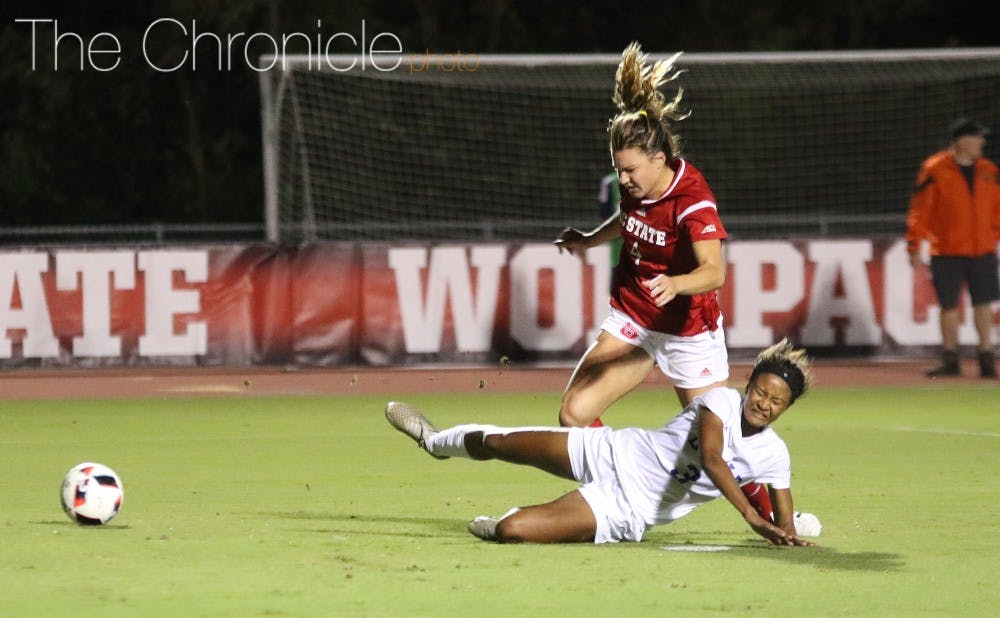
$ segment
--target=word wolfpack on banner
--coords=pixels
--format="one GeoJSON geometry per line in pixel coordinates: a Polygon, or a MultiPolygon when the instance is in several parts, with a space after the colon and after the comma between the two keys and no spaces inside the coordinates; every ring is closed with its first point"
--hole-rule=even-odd
{"type": "MultiPolygon", "coordinates": [[[[609,250],[594,249],[581,258],[561,253],[550,243],[343,243],[293,245],[238,245],[180,249],[36,250],[0,253],[0,365],[129,365],[155,363],[186,365],[284,365],[321,366],[491,362],[504,356],[516,361],[574,361],[596,337],[607,314],[611,271],[609,250]]],[[[815,351],[852,347],[876,352],[939,344],[939,312],[928,277],[912,272],[904,243],[865,239],[726,242],[727,280],[719,295],[730,350],[757,350],[786,336],[815,351]]],[[[975,343],[976,337],[966,297],[959,334],[962,344],[975,343]]]]}

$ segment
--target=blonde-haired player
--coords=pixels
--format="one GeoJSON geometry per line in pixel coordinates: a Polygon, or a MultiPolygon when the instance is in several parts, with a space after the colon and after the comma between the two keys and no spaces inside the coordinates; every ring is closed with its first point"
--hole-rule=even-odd
{"type": "Polygon", "coordinates": [[[470,522],[469,531],[483,539],[504,542],[595,542],[640,541],[648,527],[673,521],[721,495],[726,498],[754,531],[774,545],[812,545],[796,534],[791,488],[790,456],[786,445],[770,426],[809,388],[811,371],[806,353],[783,340],[759,354],[745,392],[719,387],[700,394],[671,421],[658,430],[631,428],[504,428],[487,425],[460,425],[439,432],[414,406],[392,401],[386,407],[387,420],[436,458],[462,457],[478,460],[495,459],[532,466],[555,475],[582,483],[579,488],[549,503],[512,509],[500,518],[480,517],[470,522]],[[770,483],[775,495],[775,522],[760,516],[740,489],[740,485],[753,481],[770,483]]]}
{"type": "Polygon", "coordinates": [[[563,396],[558,421],[565,426],[584,426],[595,422],[610,405],[641,383],[656,364],[672,383],[682,406],[710,388],[727,385],[728,361],[716,291],[724,283],[726,270],[720,243],[727,235],[718,214],[715,198],[701,173],[680,156],[679,139],[671,125],[686,116],[680,109],[681,91],[669,102],[659,88],[677,77],[672,58],[649,65],[637,42],[626,48],[616,74],[614,100],[620,112],[609,123],[610,149],[622,192],[619,212],[588,233],[568,227],[554,243],[575,256],[620,235],[624,243],[613,276],[610,311],[599,336],[578,363],[563,396]]]}
{"type": "MultiPolygon", "coordinates": [[[[680,138],[672,125],[688,115],[681,110],[682,88],[669,101],[659,89],[679,76],[673,65],[679,55],[650,64],[637,42],[626,47],[617,70],[613,100],[619,111],[609,124],[609,144],[622,195],[619,211],[588,233],[567,227],[554,244],[576,255],[620,236],[623,242],[611,284],[611,307],[597,339],[580,360],[564,392],[558,417],[562,426],[602,425],[600,417],[609,406],[643,382],[656,365],[672,384],[682,407],[713,387],[726,386],[730,372],[717,291],[725,282],[726,268],[721,242],[727,235],[719,216],[715,197],[701,173],[681,156],[680,138]]],[[[769,490],[761,484],[748,484],[743,489],[762,517],[773,516],[769,490]]]]}

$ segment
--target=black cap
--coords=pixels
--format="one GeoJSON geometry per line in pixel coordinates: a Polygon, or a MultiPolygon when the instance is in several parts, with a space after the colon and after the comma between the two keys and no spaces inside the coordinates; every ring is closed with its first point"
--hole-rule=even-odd
{"type": "Polygon", "coordinates": [[[964,136],[970,135],[989,136],[991,131],[983,125],[969,118],[962,117],[954,121],[949,128],[952,138],[957,139],[964,136]]]}

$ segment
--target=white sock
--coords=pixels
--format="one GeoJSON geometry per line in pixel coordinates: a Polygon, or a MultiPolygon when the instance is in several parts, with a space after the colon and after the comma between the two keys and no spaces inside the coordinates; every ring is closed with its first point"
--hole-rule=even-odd
{"type": "Polygon", "coordinates": [[[498,522],[520,511],[520,507],[513,507],[501,516],[498,518],[498,522]]]}
{"type": "Polygon", "coordinates": [[[466,424],[456,426],[440,431],[425,442],[427,450],[436,456],[459,457],[470,457],[465,447],[465,436],[470,433],[482,431],[484,440],[487,435],[499,434],[506,435],[519,432],[544,431],[553,432],[567,432],[570,428],[540,426],[536,427],[502,427],[485,424],[466,424]]]}
{"type": "Polygon", "coordinates": [[[518,512],[520,508],[514,507],[498,518],[483,516],[476,517],[469,525],[469,531],[473,534],[485,540],[497,541],[496,529],[499,523],[504,519],[518,512]]]}
{"type": "Polygon", "coordinates": [[[469,454],[465,447],[465,438],[467,434],[479,431],[486,433],[497,433],[500,428],[492,425],[472,424],[466,424],[453,427],[440,431],[426,441],[426,449],[434,455],[453,457],[463,457],[468,458],[469,454]]]}

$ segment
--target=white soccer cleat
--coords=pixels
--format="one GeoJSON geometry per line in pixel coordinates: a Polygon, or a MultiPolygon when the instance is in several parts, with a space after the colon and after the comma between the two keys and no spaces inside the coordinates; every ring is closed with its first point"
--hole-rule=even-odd
{"type": "Polygon", "coordinates": [[[793,518],[796,535],[802,537],[816,537],[820,536],[822,529],[822,525],[818,518],[814,514],[803,512],[795,512],[793,518]]]}
{"type": "Polygon", "coordinates": [[[500,520],[499,518],[484,516],[478,516],[468,524],[468,529],[471,534],[483,540],[490,541],[496,540],[496,528],[500,520]]]}
{"type": "Polygon", "coordinates": [[[406,403],[393,401],[386,404],[385,414],[387,419],[393,427],[407,435],[432,456],[438,459],[446,459],[449,457],[434,454],[427,447],[427,439],[436,434],[437,430],[418,409],[406,403]]]}

